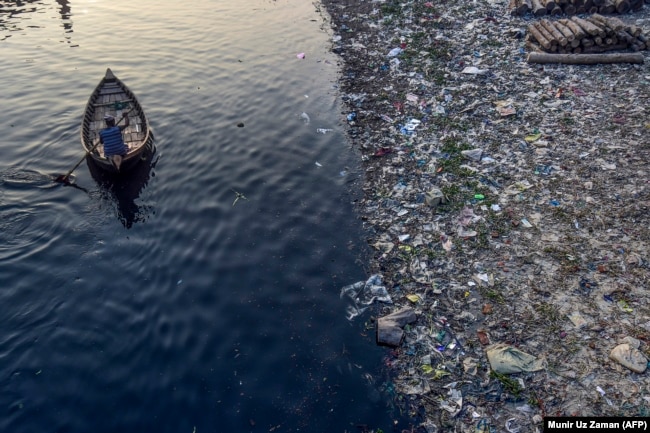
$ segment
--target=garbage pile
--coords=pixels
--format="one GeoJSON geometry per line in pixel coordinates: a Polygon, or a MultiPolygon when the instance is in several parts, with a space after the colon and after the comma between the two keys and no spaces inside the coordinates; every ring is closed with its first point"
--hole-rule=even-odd
{"type": "MultiPolygon", "coordinates": [[[[650,355],[650,167],[650,70],[647,63],[595,65],[530,64],[526,60],[526,19],[509,15],[507,1],[461,2],[323,0],[333,29],[333,49],[341,58],[340,88],[351,142],[361,153],[365,175],[358,211],[369,233],[367,241],[373,252],[368,268],[374,279],[355,286],[370,292],[346,291],[352,305],[350,320],[386,332],[385,376],[375,380],[403,414],[411,415],[412,425],[395,427],[409,432],[466,431],[537,432],[545,415],[650,416],[650,389],[647,366],[650,355]]],[[[628,25],[649,28],[648,7],[632,15],[619,16],[628,25]]]]}

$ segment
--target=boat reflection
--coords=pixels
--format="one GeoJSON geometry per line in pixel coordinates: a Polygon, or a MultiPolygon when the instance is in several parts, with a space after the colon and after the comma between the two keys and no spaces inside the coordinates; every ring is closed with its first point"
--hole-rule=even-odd
{"type": "Polygon", "coordinates": [[[154,144],[142,154],[140,163],[127,172],[116,174],[102,169],[90,158],[86,159],[90,173],[99,186],[101,197],[115,205],[118,218],[125,228],[129,229],[137,222],[145,222],[153,212],[153,206],[143,203],[138,203],[139,196],[147,185],[151,177],[155,176],[155,168],[158,158],[154,144]]]}
{"type": "MultiPolygon", "coordinates": [[[[71,18],[72,14],[70,5],[68,0],[56,0],[59,6],[58,9],[61,18],[61,22],[64,29],[65,37],[67,43],[70,44],[71,42],[71,38],[70,34],[73,33],[72,22],[71,18]]],[[[75,47],[78,45],[72,45],[75,47]]]]}
{"type": "MultiPolygon", "coordinates": [[[[29,28],[41,28],[42,26],[35,23],[31,15],[47,13],[49,6],[41,0],[0,0],[0,41],[4,40],[12,36],[12,32],[23,31],[29,28]]],[[[79,46],[71,44],[71,35],[73,32],[73,25],[71,8],[69,0],[56,0],[57,5],[56,9],[59,15],[64,32],[65,42],[74,47],[79,46]]]]}

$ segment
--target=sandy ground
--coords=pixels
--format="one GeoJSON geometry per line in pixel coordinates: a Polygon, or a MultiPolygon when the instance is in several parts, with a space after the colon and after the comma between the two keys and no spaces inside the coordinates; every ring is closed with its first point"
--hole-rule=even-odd
{"type": "MultiPolygon", "coordinates": [[[[386,352],[387,381],[381,390],[392,393],[395,407],[412,418],[412,426],[395,426],[397,432],[490,431],[539,432],[546,416],[650,416],[650,382],[647,371],[635,372],[610,357],[620,343],[643,364],[650,355],[649,261],[650,147],[650,51],[643,51],[645,64],[573,65],[528,64],[525,40],[532,16],[512,17],[506,1],[404,1],[322,0],[333,30],[333,50],[341,56],[341,95],[349,113],[349,139],[362,155],[365,175],[359,213],[368,230],[372,254],[369,270],[381,276],[392,303],[378,303],[354,320],[365,320],[372,326],[378,318],[406,307],[414,309],[418,320],[406,326],[402,343],[386,352]],[[501,372],[490,363],[487,352],[503,349],[530,355],[531,363],[515,372],[501,372]]],[[[618,17],[650,33],[649,4],[640,11],[618,17]]]]}

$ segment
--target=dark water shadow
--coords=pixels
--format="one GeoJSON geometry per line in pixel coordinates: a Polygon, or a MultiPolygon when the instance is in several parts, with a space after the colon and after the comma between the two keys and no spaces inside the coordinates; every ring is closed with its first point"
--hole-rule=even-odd
{"type": "Polygon", "coordinates": [[[142,223],[147,221],[150,215],[154,212],[151,205],[136,202],[147,185],[151,177],[155,176],[155,167],[159,159],[154,145],[142,154],[140,163],[128,172],[116,174],[108,172],[100,168],[91,158],[87,158],[87,164],[91,175],[98,185],[102,198],[114,203],[118,219],[128,230],[136,223],[142,223]]]}

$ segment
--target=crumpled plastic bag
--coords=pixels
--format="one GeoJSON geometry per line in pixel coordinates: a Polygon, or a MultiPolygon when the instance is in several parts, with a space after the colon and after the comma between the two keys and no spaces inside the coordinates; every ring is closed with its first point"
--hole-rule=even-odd
{"type": "Polygon", "coordinates": [[[421,395],[428,394],[431,390],[429,383],[426,379],[421,378],[417,380],[416,378],[417,382],[413,384],[404,384],[405,393],[408,395],[421,395]]]}
{"type": "Polygon", "coordinates": [[[480,69],[474,66],[469,66],[464,68],[461,72],[461,73],[468,74],[479,75],[483,75],[487,73],[489,71],[480,69]]]}
{"type": "Polygon", "coordinates": [[[383,284],[381,275],[375,274],[370,277],[367,281],[361,281],[354,284],[343,287],[340,294],[341,299],[346,298],[351,302],[346,309],[346,316],[349,321],[361,314],[373,303],[379,301],[379,302],[392,303],[392,300],[383,284]]]}
{"type": "Polygon", "coordinates": [[[643,373],[647,368],[648,361],[641,351],[626,342],[615,347],[610,353],[610,358],[629,369],[637,373],[643,373]]]}
{"type": "Polygon", "coordinates": [[[456,388],[457,382],[453,382],[445,386],[448,390],[448,399],[440,401],[440,407],[450,413],[452,417],[454,417],[459,414],[462,409],[463,405],[463,399],[462,392],[456,388]]]}
{"type": "Polygon", "coordinates": [[[538,359],[532,355],[526,353],[520,350],[502,343],[498,343],[487,348],[487,356],[493,371],[504,374],[539,371],[546,367],[546,361],[543,359],[538,359]]]}

